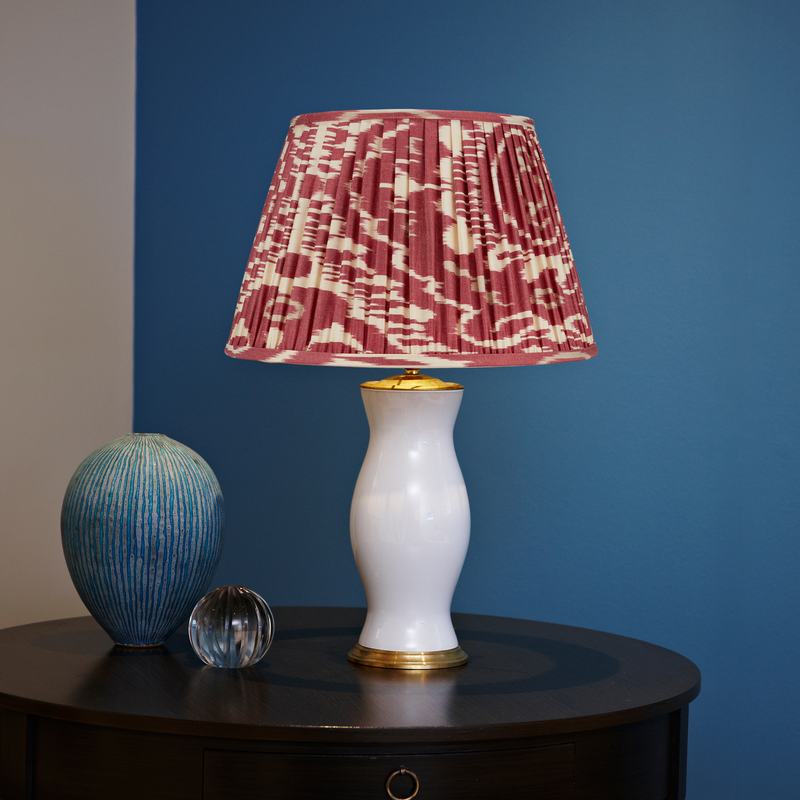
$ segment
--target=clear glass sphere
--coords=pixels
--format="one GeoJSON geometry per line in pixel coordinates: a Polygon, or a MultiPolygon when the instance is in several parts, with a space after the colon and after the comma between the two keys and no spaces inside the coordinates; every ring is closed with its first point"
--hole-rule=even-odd
{"type": "Polygon", "coordinates": [[[272,643],[275,628],[273,615],[267,603],[256,593],[244,587],[232,586],[219,587],[206,594],[197,604],[191,614],[188,629],[189,639],[195,652],[208,665],[223,668],[238,668],[253,665],[263,658],[272,643]]]}

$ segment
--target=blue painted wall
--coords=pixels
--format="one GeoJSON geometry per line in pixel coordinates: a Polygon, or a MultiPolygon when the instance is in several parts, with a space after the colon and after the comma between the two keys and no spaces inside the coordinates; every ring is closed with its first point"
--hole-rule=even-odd
{"type": "Polygon", "coordinates": [[[448,371],[441,376],[467,386],[455,440],[472,501],[474,534],[453,608],[591,626],[653,641],[690,656],[703,670],[704,687],[691,712],[688,797],[692,800],[797,798],[800,631],[798,516],[798,291],[800,283],[800,3],[759,0],[496,2],[277,2],[140,0],[138,7],[135,430],[164,432],[203,453],[219,477],[227,502],[227,543],[215,582],[248,584],[273,604],[364,604],[349,547],[348,504],[369,436],[357,384],[388,373],[246,363],[222,355],[242,275],[271,175],[291,117],[299,113],[352,108],[413,107],[496,111],[534,117],[574,251],[601,355],[589,362],[537,368],[448,371]]]}

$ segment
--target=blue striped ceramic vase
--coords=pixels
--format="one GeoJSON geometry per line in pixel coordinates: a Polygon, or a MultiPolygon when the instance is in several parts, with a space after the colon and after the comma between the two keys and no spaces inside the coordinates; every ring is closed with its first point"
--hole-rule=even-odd
{"type": "Polygon", "coordinates": [[[89,611],[117,644],[128,646],[154,646],[160,644],[186,620],[200,597],[205,593],[221,553],[224,515],[223,497],[217,479],[208,464],[193,450],[161,434],[129,434],[94,451],[77,469],[68,486],[62,507],[61,524],[63,549],[73,583],[89,611]]]}

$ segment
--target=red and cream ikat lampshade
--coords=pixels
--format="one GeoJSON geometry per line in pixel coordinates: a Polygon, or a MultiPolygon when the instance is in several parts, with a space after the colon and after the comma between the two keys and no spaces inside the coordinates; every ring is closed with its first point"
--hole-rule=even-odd
{"type": "Polygon", "coordinates": [[[385,110],[308,114],[294,118],[268,193],[245,275],[226,352],[233,357],[281,363],[418,368],[506,366],[589,359],[597,352],[566,233],[532,121],[526,117],[453,111],[385,110]]]}

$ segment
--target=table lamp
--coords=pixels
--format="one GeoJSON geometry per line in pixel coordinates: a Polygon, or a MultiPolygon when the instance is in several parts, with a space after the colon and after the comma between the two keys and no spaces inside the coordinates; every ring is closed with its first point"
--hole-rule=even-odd
{"type": "Polygon", "coordinates": [[[370,441],[351,505],[351,541],[367,600],[366,622],[349,660],[369,666],[408,669],[454,668],[467,662],[451,623],[450,604],[466,553],[470,532],[469,503],[451,437],[464,387],[420,374],[419,369],[543,364],[591,358],[596,351],[580,285],[556,200],[532,121],[523,117],[487,113],[417,110],[366,110],[302,115],[293,119],[270,187],[245,274],[226,351],[232,357],[277,363],[404,368],[406,373],[360,386],[370,428],[370,441]]]}

